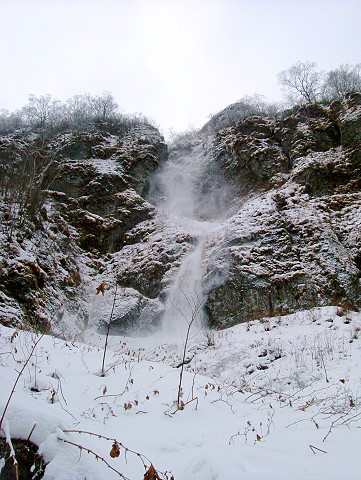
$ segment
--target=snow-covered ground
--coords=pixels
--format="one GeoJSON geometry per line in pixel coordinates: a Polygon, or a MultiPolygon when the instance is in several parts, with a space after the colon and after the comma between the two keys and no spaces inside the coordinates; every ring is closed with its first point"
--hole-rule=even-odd
{"type": "MultiPolygon", "coordinates": [[[[1,427],[10,438],[27,438],[35,425],[30,439],[38,444],[47,464],[44,478],[57,480],[140,479],[152,463],[159,473],[159,477],[180,480],[281,479],[354,480],[361,478],[361,410],[360,386],[361,342],[361,314],[334,307],[325,307],[291,315],[255,321],[217,332],[203,330],[190,340],[182,386],[184,409],[177,409],[182,342],[172,343],[159,333],[147,338],[112,336],[105,360],[106,376],[101,376],[105,337],[89,332],[84,343],[77,343],[46,335],[42,337],[19,379],[1,427]],[[115,438],[121,451],[120,457],[110,457],[113,442],[115,438]],[[77,433],[69,430],[93,433],[77,433]]],[[[0,327],[0,416],[3,412],[19,372],[38,338],[34,333],[0,327]]]]}

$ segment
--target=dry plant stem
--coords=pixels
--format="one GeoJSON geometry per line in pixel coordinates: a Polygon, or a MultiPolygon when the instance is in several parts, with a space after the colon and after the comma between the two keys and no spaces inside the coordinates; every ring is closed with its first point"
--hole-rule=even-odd
{"type": "Polygon", "coordinates": [[[194,299],[191,295],[187,295],[181,288],[181,291],[184,296],[189,307],[191,311],[191,317],[189,320],[187,317],[179,308],[172,303],[173,308],[179,312],[187,322],[188,324],[185,341],[184,345],[182,358],[180,375],[178,389],[177,400],[178,410],[181,405],[182,389],[182,384],[185,361],[190,332],[192,325],[203,306],[197,294],[196,299],[194,299]]]}
{"type": "Polygon", "coordinates": [[[219,402],[223,402],[229,406],[232,413],[233,414],[235,414],[235,410],[234,412],[232,404],[228,401],[222,398],[218,398],[218,399],[212,401],[211,403],[213,404],[219,402]]]}
{"type": "Polygon", "coordinates": [[[62,397],[65,404],[66,406],[67,404],[67,402],[65,398],[63,393],[62,386],[60,378],[58,380],[58,391],[60,391],[62,397]]]}
{"type": "Polygon", "coordinates": [[[186,338],[184,345],[182,361],[182,362],[179,381],[177,399],[177,404],[179,408],[181,400],[182,392],[182,382],[184,369],[186,352],[187,351],[187,347],[189,336],[191,326],[192,322],[190,322],[187,329],[186,338]]]}
{"type": "Polygon", "coordinates": [[[123,395],[129,389],[128,386],[132,377],[131,377],[133,369],[131,368],[130,367],[130,372],[125,386],[122,392],[117,394],[105,394],[94,398],[94,400],[97,400],[101,398],[110,397],[119,397],[123,395]]]}
{"type": "Polygon", "coordinates": [[[9,449],[10,447],[10,454],[9,459],[10,457],[13,461],[13,465],[14,469],[15,477],[16,480],[19,480],[19,476],[18,463],[15,455],[15,451],[10,437],[9,439],[7,436],[6,441],[7,442],[9,449]]]}
{"type": "Polygon", "coordinates": [[[197,397],[192,398],[192,399],[185,403],[181,403],[178,407],[174,412],[171,412],[171,415],[175,414],[177,411],[182,410],[186,407],[185,406],[193,402],[194,400],[196,403],[195,411],[196,410],[198,409],[198,397],[197,397]]]}
{"type": "Polygon", "coordinates": [[[15,476],[16,480],[20,480],[19,478],[19,474],[18,465],[16,460],[14,457],[14,464],[15,476]]]}
{"type": "Polygon", "coordinates": [[[116,299],[117,292],[117,288],[118,286],[116,282],[115,284],[115,290],[112,307],[111,313],[107,329],[104,351],[102,363],[101,376],[105,376],[105,363],[106,353],[108,345],[108,340],[110,329],[112,323],[112,319],[114,311],[116,299]]]}
{"type": "Polygon", "coordinates": [[[145,456],[139,453],[124,446],[122,443],[115,439],[99,434],[87,431],[72,429],[68,429],[70,430],[63,430],[64,433],[73,433],[84,434],[92,436],[113,442],[117,443],[120,446],[124,449],[126,453],[131,453],[137,456],[141,461],[145,469],[147,468],[147,464],[146,466],[145,460],[151,464],[152,462],[145,456]]]}
{"type": "Polygon", "coordinates": [[[194,375],[193,375],[191,391],[191,399],[195,398],[194,397],[194,390],[196,375],[197,375],[196,360],[195,362],[194,375]]]}
{"type": "Polygon", "coordinates": [[[13,385],[12,390],[8,398],[1,417],[0,422],[0,429],[2,429],[2,426],[6,412],[11,401],[12,397],[15,392],[16,387],[21,376],[23,372],[27,366],[29,362],[32,357],[35,350],[38,344],[41,340],[45,334],[41,334],[35,342],[29,354],[24,363],[24,364],[19,372],[17,377],[13,385]]]}
{"type": "Polygon", "coordinates": [[[361,413],[359,412],[349,417],[348,416],[351,410],[350,408],[350,410],[341,415],[335,420],[332,422],[327,433],[323,439],[324,443],[328,437],[332,432],[333,428],[335,428],[338,426],[344,425],[349,423],[353,420],[359,417],[361,413]]]}
{"type": "Polygon", "coordinates": [[[30,441],[30,439],[33,433],[36,426],[36,424],[35,422],[28,436],[27,441],[30,441]]]}
{"type": "MultiPolygon", "coordinates": [[[[87,431],[79,430],[63,430],[64,433],[73,433],[84,434],[97,437],[98,438],[110,441],[116,444],[124,449],[126,458],[127,453],[131,453],[137,456],[141,461],[145,470],[147,471],[148,467],[145,461],[146,461],[152,466],[152,462],[145,456],[137,452],[126,447],[120,442],[113,438],[87,431]]],[[[81,445],[58,437],[58,439],[62,441],[71,445],[75,446],[81,450],[85,450],[86,452],[91,454],[105,463],[108,467],[119,475],[124,480],[130,480],[120,472],[112,467],[102,456],[100,456],[90,449],[86,448],[81,445]]],[[[160,472],[154,469],[155,478],[159,479],[161,478],[168,479],[167,472],[160,472]],[[161,476],[160,478],[159,473],[161,476]]]]}
{"type": "Polygon", "coordinates": [[[62,439],[58,437],[58,441],[59,440],[63,442],[74,446],[78,448],[82,451],[83,450],[87,452],[88,454],[92,454],[95,458],[100,460],[107,465],[107,467],[116,473],[124,480],[129,480],[129,478],[124,476],[123,474],[114,468],[101,456],[97,454],[92,450],[81,445],[70,441],[65,439],[62,439]]]}
{"type": "Polygon", "coordinates": [[[325,375],[326,384],[327,383],[329,383],[329,381],[326,368],[324,358],[322,354],[321,359],[321,361],[324,369],[325,375]]]}
{"type": "Polygon", "coordinates": [[[327,452],[323,450],[312,445],[309,445],[310,448],[313,453],[316,454],[315,450],[319,451],[323,453],[327,453],[327,452]]]}

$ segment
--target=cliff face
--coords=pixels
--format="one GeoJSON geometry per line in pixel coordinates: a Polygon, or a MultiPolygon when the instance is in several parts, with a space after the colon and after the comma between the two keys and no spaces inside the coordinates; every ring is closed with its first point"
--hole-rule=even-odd
{"type": "MultiPolygon", "coordinates": [[[[148,325],[158,320],[163,311],[167,293],[183,260],[198,241],[194,222],[169,222],[169,215],[155,205],[149,185],[158,188],[152,177],[167,160],[167,148],[159,132],[151,126],[139,125],[126,134],[109,133],[106,128],[58,134],[46,140],[37,133],[15,133],[0,138],[0,159],[4,174],[1,186],[0,319],[5,324],[31,323],[52,331],[75,334],[81,332],[89,321],[99,326],[107,323],[113,308],[113,324],[121,330],[130,326],[148,325]],[[113,295],[114,301],[102,304],[95,292],[102,282],[106,282],[106,295],[113,295]]],[[[354,95],[343,103],[336,102],[328,106],[310,105],[294,109],[278,120],[259,117],[240,118],[234,126],[219,130],[213,118],[212,129],[206,128],[187,142],[183,141],[170,152],[174,161],[190,155],[202,162],[202,168],[192,171],[196,200],[195,217],[198,222],[211,221],[215,226],[205,241],[200,265],[210,326],[221,328],[248,320],[329,304],[360,308],[361,230],[361,96],[354,95]]]]}
{"type": "Polygon", "coordinates": [[[59,163],[57,175],[51,185],[54,198],[65,200],[59,203],[61,212],[70,224],[75,227],[80,237],[79,244],[84,250],[105,253],[117,251],[124,245],[126,232],[140,222],[153,217],[155,209],[144,200],[149,187],[149,177],[167,157],[167,149],[158,132],[152,127],[139,126],[120,138],[103,132],[87,132],[72,134],[65,134],[56,140],[57,151],[64,158],[59,163]]]}
{"type": "MultiPolygon", "coordinates": [[[[222,247],[217,249],[219,262],[226,261],[230,264],[228,279],[218,288],[209,290],[207,309],[211,325],[225,326],[254,318],[283,313],[328,304],[344,304],[352,308],[360,308],[361,208],[361,164],[360,160],[361,96],[355,95],[343,104],[335,103],[327,107],[311,105],[296,109],[283,119],[272,122],[261,118],[242,119],[236,126],[219,132],[211,147],[214,162],[220,165],[238,194],[235,204],[241,199],[237,213],[226,221],[226,233],[222,247]]],[[[213,256],[206,267],[210,273],[217,263],[213,256]]]]}
{"type": "Polygon", "coordinates": [[[154,217],[154,207],[145,201],[144,197],[149,187],[149,177],[167,157],[167,148],[162,137],[156,129],[148,125],[139,125],[127,133],[118,135],[114,127],[110,135],[105,124],[102,128],[62,133],[45,139],[42,132],[17,132],[0,138],[0,156],[4,175],[2,185],[2,230],[0,239],[2,246],[0,279],[1,299],[0,317],[4,324],[30,323],[57,331],[81,331],[89,318],[89,295],[104,279],[107,255],[119,250],[125,245],[127,232],[140,222],[154,217]]]}
{"type": "MultiPolygon", "coordinates": [[[[203,250],[202,262],[203,290],[207,293],[206,309],[211,326],[220,328],[268,315],[276,315],[327,304],[340,305],[356,309],[360,307],[361,212],[359,139],[360,115],[359,97],[355,95],[343,104],[335,103],[329,106],[311,105],[294,110],[278,121],[259,117],[242,118],[234,127],[224,129],[213,135],[201,134],[181,143],[171,151],[172,158],[187,155],[204,163],[195,178],[196,190],[196,219],[217,221],[219,226],[208,237],[203,250]]],[[[182,260],[198,241],[192,223],[172,228],[163,224],[158,217],[140,224],[127,234],[131,244],[117,254],[118,279],[122,286],[134,288],[146,296],[163,298],[182,260]]]]}

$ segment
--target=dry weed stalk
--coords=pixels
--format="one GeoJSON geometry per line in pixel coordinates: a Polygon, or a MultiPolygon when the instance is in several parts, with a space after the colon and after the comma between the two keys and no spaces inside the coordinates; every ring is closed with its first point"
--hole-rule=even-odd
{"type": "MultiPolygon", "coordinates": [[[[172,474],[169,478],[168,472],[162,472],[158,471],[154,468],[153,464],[146,456],[127,447],[116,439],[99,434],[93,432],[73,429],[63,430],[63,433],[74,433],[87,435],[112,442],[112,446],[109,455],[113,458],[119,457],[122,449],[124,450],[125,457],[129,452],[139,458],[142,463],[145,470],[144,479],[147,480],[175,480],[172,474]]],[[[124,480],[130,480],[124,474],[110,465],[104,457],[98,454],[91,449],[82,445],[60,437],[58,435],[58,440],[73,446],[77,447],[80,451],[84,451],[94,456],[97,460],[101,460],[105,465],[120,476],[124,480]]]]}
{"type": "MultiPolygon", "coordinates": [[[[108,344],[108,340],[113,317],[116,300],[117,293],[117,289],[118,285],[116,281],[115,283],[115,289],[112,306],[111,312],[107,328],[105,343],[103,356],[101,372],[101,376],[104,377],[105,375],[105,361],[108,344]]],[[[101,286],[105,285],[104,282],[98,287],[99,291],[97,290],[97,295],[101,290],[103,295],[104,295],[104,286],[102,291],[101,286]]]]}
{"type": "Polygon", "coordinates": [[[37,338],[32,347],[30,352],[18,374],[11,391],[9,395],[2,414],[0,421],[0,429],[4,431],[2,427],[5,415],[15,391],[17,385],[24,371],[32,357],[35,351],[37,346],[42,339],[45,334],[46,333],[43,333],[37,338]]]}
{"type": "MultiPolygon", "coordinates": [[[[42,333],[36,340],[31,348],[30,352],[26,358],[24,363],[18,374],[14,383],[11,391],[7,399],[2,415],[0,419],[0,430],[5,434],[6,441],[9,446],[10,450],[10,458],[12,458],[14,467],[14,472],[16,480],[19,480],[19,474],[18,463],[16,459],[15,452],[12,444],[11,439],[7,434],[3,427],[4,422],[6,413],[16,389],[16,387],[25,369],[29,363],[35,351],[37,346],[42,339],[45,334],[46,333],[42,333]]],[[[29,439],[32,433],[35,426],[35,424],[29,436],[29,439]]]]}
{"type": "Polygon", "coordinates": [[[59,440],[67,444],[77,447],[80,451],[84,451],[92,455],[97,459],[95,460],[101,460],[108,468],[116,473],[124,480],[130,480],[129,478],[125,476],[119,471],[110,465],[105,459],[105,458],[95,452],[91,449],[77,443],[69,441],[69,440],[58,437],[58,441],[59,440]]]}
{"type": "Polygon", "coordinates": [[[316,450],[317,451],[324,453],[328,453],[327,452],[321,449],[310,444],[309,446],[311,450],[314,454],[316,454],[316,450]]]}
{"type": "Polygon", "coordinates": [[[177,396],[177,410],[183,410],[185,405],[189,403],[195,399],[193,399],[185,404],[182,400],[182,385],[184,369],[184,365],[190,362],[186,362],[186,354],[192,326],[197,317],[203,309],[204,303],[201,299],[197,294],[195,298],[191,295],[185,293],[181,288],[181,291],[189,307],[190,311],[190,319],[182,310],[172,303],[173,308],[186,320],[187,324],[186,336],[185,338],[182,357],[182,360],[179,366],[181,367],[179,381],[177,396]]]}

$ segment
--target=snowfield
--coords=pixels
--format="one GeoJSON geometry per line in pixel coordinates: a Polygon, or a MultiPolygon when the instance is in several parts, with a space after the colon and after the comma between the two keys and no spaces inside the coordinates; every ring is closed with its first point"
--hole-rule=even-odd
{"type": "MultiPolygon", "coordinates": [[[[9,438],[30,438],[38,445],[47,465],[44,478],[62,480],[141,479],[152,463],[161,478],[180,480],[272,480],[331,479],[359,480],[361,470],[361,399],[360,395],[361,333],[361,314],[338,307],[325,307],[290,315],[259,320],[220,331],[201,330],[190,340],[182,386],[184,409],[176,408],[182,355],[182,339],[175,343],[160,332],[146,338],[111,336],[105,359],[106,376],[101,376],[105,337],[89,330],[81,343],[44,335],[39,341],[17,384],[2,423],[3,433],[9,438]]],[[[29,332],[0,327],[0,415],[2,415],[18,375],[39,337],[29,332]]]]}

